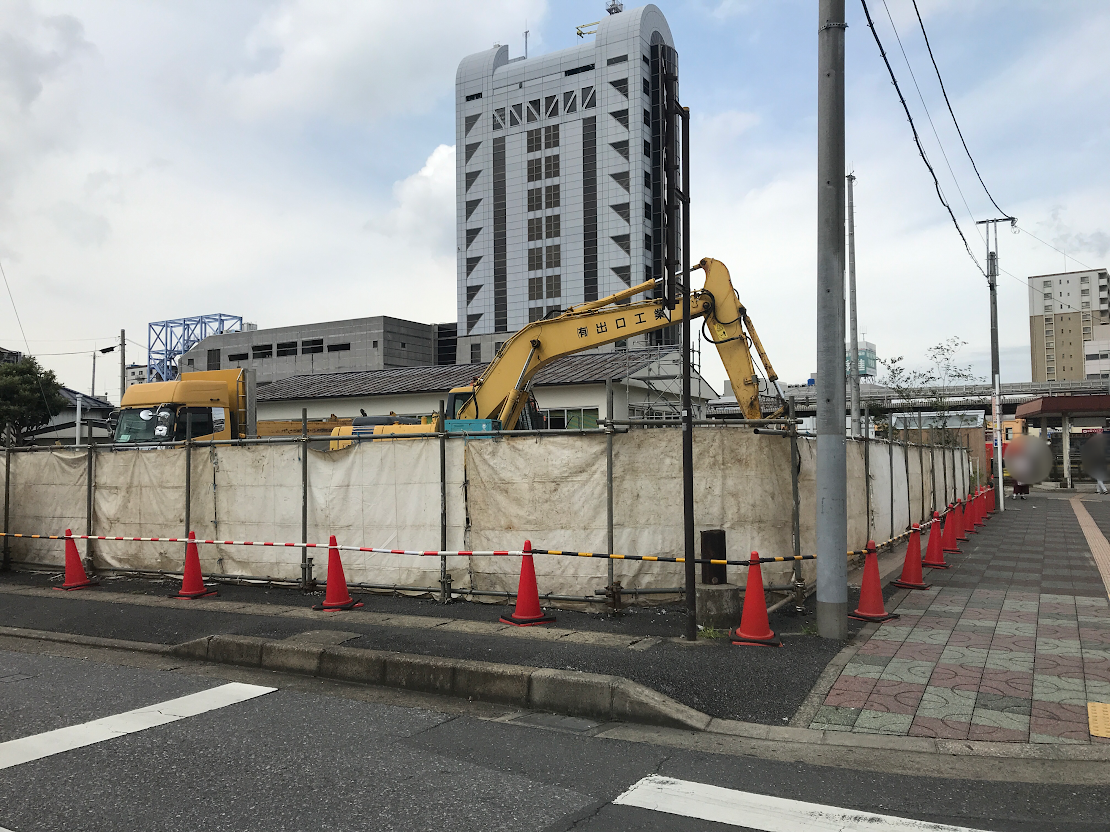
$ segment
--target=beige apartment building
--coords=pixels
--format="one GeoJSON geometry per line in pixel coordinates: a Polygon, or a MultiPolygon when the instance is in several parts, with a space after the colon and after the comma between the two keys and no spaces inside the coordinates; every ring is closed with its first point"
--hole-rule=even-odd
{"type": "Polygon", "coordinates": [[[1032,382],[1083,380],[1086,376],[1084,365],[1084,343],[1092,340],[1095,327],[1110,323],[1110,276],[1105,268],[1028,277],[1032,382]]]}

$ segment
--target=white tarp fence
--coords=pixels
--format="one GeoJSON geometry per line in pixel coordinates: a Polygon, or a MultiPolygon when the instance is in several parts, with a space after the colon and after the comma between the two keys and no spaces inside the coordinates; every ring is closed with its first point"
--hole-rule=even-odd
{"type": "MultiPolygon", "coordinates": [[[[607,545],[605,435],[547,434],[444,441],[447,549],[519,550],[527,539],[537,548],[605,552],[607,545]]],[[[338,452],[307,450],[308,542],[326,542],[333,533],[341,544],[425,550],[441,549],[441,441],[437,438],[356,443],[338,452]]],[[[764,556],[793,555],[790,441],[738,427],[719,427],[694,432],[696,529],[725,529],[729,558],[742,560],[753,550],[764,556]]],[[[299,443],[192,448],[190,526],[201,539],[301,542],[303,448],[299,443]]],[[[968,455],[961,449],[907,446],[874,440],[847,443],[849,548],[861,550],[869,537],[883,542],[969,490],[968,455]],[[870,483],[865,477],[865,444],[870,483]]],[[[673,427],[617,433],[613,438],[614,549],[621,554],[678,557],[683,550],[681,432],[673,427]]],[[[185,536],[185,449],[97,450],[93,467],[93,534],[128,536],[185,536]]],[[[49,534],[86,531],[86,450],[12,452],[9,529],[14,532],[49,534]]],[[[302,574],[299,547],[201,546],[204,573],[298,580],[302,574]]],[[[440,558],[345,552],[343,560],[348,581],[404,587],[436,587],[439,580],[440,558]]],[[[587,596],[607,584],[607,562],[601,558],[536,557],[541,592],[587,596]]],[[[182,544],[97,541],[91,543],[93,562],[107,567],[179,571],[184,557],[182,544]]],[[[508,557],[451,558],[447,561],[454,588],[515,591],[520,559],[508,557]]],[[[799,495],[802,554],[815,552],[815,440],[799,439],[799,495]]],[[[684,584],[682,564],[615,560],[614,575],[627,588],[670,588],[684,584]]],[[[62,564],[60,541],[9,540],[13,562],[62,564]]],[[[789,581],[791,563],[764,565],[766,583],[789,581]]],[[[327,551],[309,550],[318,579],[326,575],[327,551]]],[[[743,568],[729,567],[730,581],[743,581],[743,568]]],[[[814,561],[805,561],[803,576],[814,579],[814,561]]]]}

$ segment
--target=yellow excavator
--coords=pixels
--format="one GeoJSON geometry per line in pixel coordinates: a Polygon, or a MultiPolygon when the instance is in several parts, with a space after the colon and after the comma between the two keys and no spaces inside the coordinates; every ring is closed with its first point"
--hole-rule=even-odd
{"type": "MultiPolygon", "coordinates": [[[[682,321],[682,306],[670,309],[663,298],[621,303],[636,295],[656,289],[656,281],[648,281],[604,298],[571,307],[559,315],[531,323],[509,337],[482,375],[470,386],[451,389],[446,405],[445,426],[447,431],[477,431],[525,429],[543,427],[530,390],[530,383],[541,367],[564,356],[664,328],[682,321]]],[[[695,268],[705,271],[704,288],[690,292],[690,318],[704,317],[705,337],[716,345],[744,418],[757,419],[777,414],[781,408],[766,414],[761,409],[758,378],[750,347],[755,348],[768,380],[782,399],[775,372],[744,306],[740,302],[725,264],[706,257],[695,268]]],[[[382,433],[406,432],[403,426],[379,426],[382,433]]]]}

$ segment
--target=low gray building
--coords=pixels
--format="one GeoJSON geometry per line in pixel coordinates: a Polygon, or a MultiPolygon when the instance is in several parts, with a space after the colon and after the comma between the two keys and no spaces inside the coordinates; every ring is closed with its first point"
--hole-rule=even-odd
{"type": "Polygon", "coordinates": [[[82,444],[87,444],[90,434],[96,442],[108,442],[113,434],[109,422],[109,417],[115,407],[109,401],[84,394],[63,386],[58,391],[65,401],[61,411],[50,420],[48,424],[25,434],[25,440],[28,444],[47,445],[74,445],[76,432],[77,402],[79,396],[81,401],[82,444]]]}
{"type": "Polygon", "coordinates": [[[384,316],[219,334],[203,339],[179,358],[180,372],[240,368],[256,370],[258,383],[264,385],[292,376],[380,370],[455,362],[454,342],[456,325],[426,324],[384,316]]]}
{"type": "MultiPolygon", "coordinates": [[[[606,380],[612,383],[614,394],[614,418],[675,418],[679,417],[681,353],[673,348],[663,348],[601,353],[592,352],[568,356],[551,363],[537,373],[533,390],[540,409],[546,413],[552,428],[594,427],[606,413],[606,380]]],[[[258,390],[258,420],[300,419],[302,408],[308,409],[308,418],[345,417],[395,414],[414,416],[433,414],[452,388],[468,385],[485,371],[487,363],[399,368],[362,372],[290,376],[258,390]]],[[[696,372],[692,378],[692,396],[696,418],[704,416],[706,402],[717,395],[696,372]]]]}

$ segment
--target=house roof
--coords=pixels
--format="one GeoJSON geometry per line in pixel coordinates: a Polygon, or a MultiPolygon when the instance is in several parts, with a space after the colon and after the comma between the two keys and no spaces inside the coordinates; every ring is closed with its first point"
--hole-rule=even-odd
{"type": "MultiPolygon", "coordinates": [[[[290,376],[259,387],[258,401],[279,401],[308,398],[339,398],[343,397],[445,392],[453,388],[470,384],[474,378],[480,376],[489,365],[484,363],[471,364],[409,367],[382,370],[290,376]]],[[[571,355],[559,359],[544,367],[535,375],[536,386],[583,384],[623,379],[640,371],[659,359],[678,354],[674,348],[665,348],[571,355]]]]}
{"type": "Polygon", "coordinates": [[[76,407],[78,395],[80,396],[83,409],[106,409],[111,410],[114,406],[108,401],[81,393],[65,386],[60,386],[59,392],[70,406],[76,407]]]}

